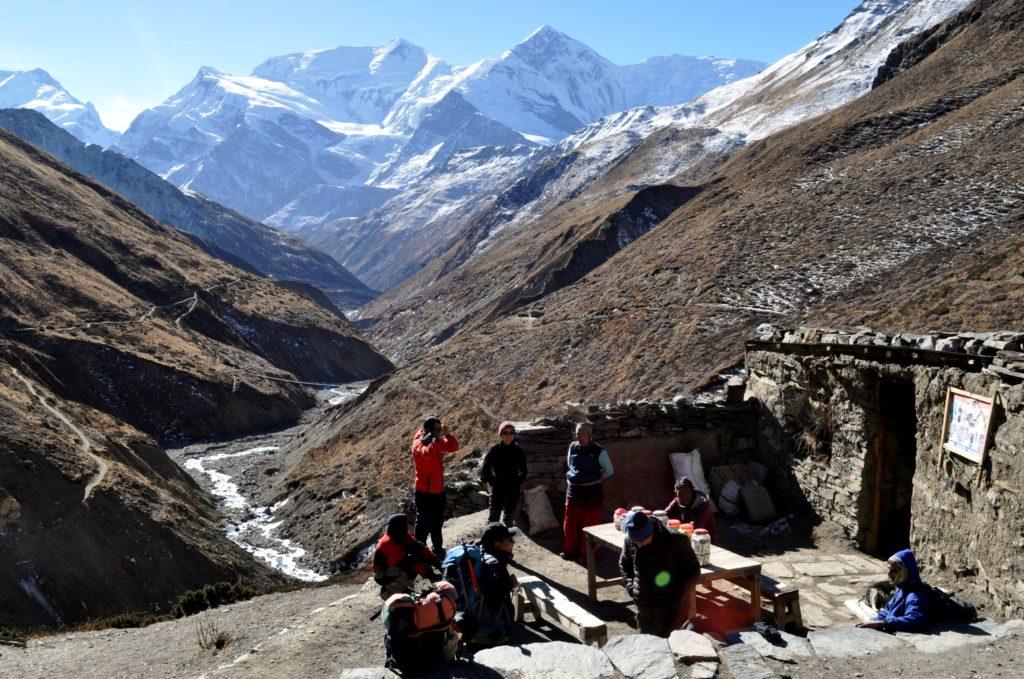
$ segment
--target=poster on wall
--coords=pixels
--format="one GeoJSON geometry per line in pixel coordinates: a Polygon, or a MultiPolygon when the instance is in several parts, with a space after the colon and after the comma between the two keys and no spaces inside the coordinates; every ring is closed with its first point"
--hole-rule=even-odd
{"type": "Polygon", "coordinates": [[[954,388],[949,388],[947,392],[943,438],[943,448],[959,456],[979,465],[983,463],[991,426],[993,410],[993,399],[954,388]]]}

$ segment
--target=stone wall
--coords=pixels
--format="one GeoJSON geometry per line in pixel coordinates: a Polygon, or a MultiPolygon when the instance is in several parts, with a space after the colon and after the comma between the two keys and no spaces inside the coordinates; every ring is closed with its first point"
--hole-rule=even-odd
{"type": "Polygon", "coordinates": [[[916,458],[912,489],[910,541],[926,574],[940,572],[957,577],[973,576],[1003,614],[1019,616],[1024,610],[1024,414],[1024,387],[1019,379],[992,370],[995,366],[961,357],[959,365],[948,364],[946,356],[910,354],[911,348],[863,359],[850,352],[778,345],[767,349],[763,342],[748,344],[746,367],[749,375],[747,395],[759,407],[759,457],[775,470],[776,493],[843,527],[850,537],[864,542],[879,472],[876,462],[882,390],[905,384],[914,401],[916,458]],[[958,387],[977,394],[998,395],[988,459],[982,467],[942,452],[941,439],[947,387],[958,387]]]}
{"type": "MultiPolygon", "coordinates": [[[[605,508],[610,513],[615,507],[636,504],[655,506],[667,504],[672,495],[673,478],[668,453],[700,450],[705,472],[723,460],[753,460],[756,446],[757,414],[752,403],[699,402],[678,398],[673,402],[661,403],[645,401],[601,406],[590,406],[586,412],[571,404],[563,416],[532,423],[517,423],[520,443],[526,452],[529,476],[523,488],[545,485],[557,516],[561,514],[564,502],[567,447],[574,437],[575,424],[588,419],[595,423],[595,440],[608,450],[616,474],[605,483],[605,508]]],[[[453,511],[459,512],[482,506],[485,500],[471,470],[467,469],[455,474],[463,476],[460,498],[451,500],[453,511]]]]}

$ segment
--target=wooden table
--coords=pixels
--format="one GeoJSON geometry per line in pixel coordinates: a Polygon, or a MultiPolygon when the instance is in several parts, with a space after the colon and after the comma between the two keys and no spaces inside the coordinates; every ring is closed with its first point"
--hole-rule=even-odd
{"type": "MultiPolygon", "coordinates": [[[[748,589],[751,594],[751,623],[760,621],[761,609],[761,566],[759,562],[712,545],[709,565],[702,566],[698,584],[707,585],[716,580],[727,579],[748,589]]],[[[588,577],[588,595],[596,601],[598,588],[622,584],[623,578],[598,579],[596,575],[596,564],[595,551],[602,545],[614,547],[620,551],[624,548],[625,534],[615,529],[613,523],[606,523],[584,528],[588,577]]],[[[695,590],[691,595],[691,610],[695,610],[695,590]]]]}

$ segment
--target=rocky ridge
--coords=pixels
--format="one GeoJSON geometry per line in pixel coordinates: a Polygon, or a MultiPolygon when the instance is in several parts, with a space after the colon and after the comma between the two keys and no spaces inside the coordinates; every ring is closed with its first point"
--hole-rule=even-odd
{"type": "Polygon", "coordinates": [[[0,128],[6,129],[70,165],[80,172],[120,193],[150,215],[177,229],[187,232],[217,246],[209,252],[225,260],[221,252],[228,252],[227,262],[280,279],[301,281],[320,288],[336,303],[346,309],[357,307],[372,299],[374,293],[333,259],[295,237],[264,226],[197,194],[184,192],[116,151],[82,143],[56,127],[35,111],[16,110],[0,110],[0,128]]]}

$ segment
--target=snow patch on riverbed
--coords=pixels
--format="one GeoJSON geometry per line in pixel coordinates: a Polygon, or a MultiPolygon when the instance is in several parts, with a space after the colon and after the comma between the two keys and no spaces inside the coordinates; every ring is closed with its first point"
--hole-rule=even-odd
{"type": "Polygon", "coordinates": [[[274,513],[287,502],[287,499],[270,507],[263,506],[253,508],[229,475],[206,466],[221,460],[278,451],[278,446],[261,446],[234,453],[222,453],[185,460],[185,468],[207,475],[213,483],[212,493],[220,499],[223,506],[230,514],[253,517],[237,522],[229,521],[226,528],[227,537],[244,549],[273,567],[295,578],[306,581],[323,581],[328,577],[298,565],[298,560],[307,553],[304,549],[288,539],[274,536],[275,529],[280,526],[281,521],[273,521],[274,513]]]}

